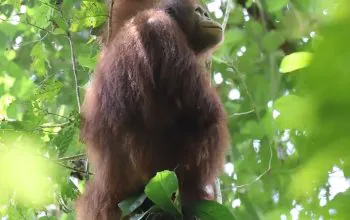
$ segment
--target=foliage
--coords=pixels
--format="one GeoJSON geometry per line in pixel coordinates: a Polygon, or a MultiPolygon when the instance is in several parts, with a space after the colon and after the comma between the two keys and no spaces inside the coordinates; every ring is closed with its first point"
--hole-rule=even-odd
{"type": "MultiPolygon", "coordinates": [[[[349,3],[345,0],[326,1],[312,0],[205,0],[213,16],[225,25],[225,41],[213,56],[211,68],[213,86],[217,87],[227,111],[232,142],[223,174],[220,178],[224,207],[214,202],[201,202],[193,209],[204,219],[347,219],[349,212],[347,205],[350,200],[349,187],[350,165],[350,139],[347,134],[350,129],[350,73],[347,67],[350,58],[349,3]]],[[[89,174],[86,170],[84,148],[79,141],[79,110],[85,87],[93,71],[100,49],[97,36],[107,19],[107,14],[103,0],[39,0],[35,1],[1,0],[0,6],[0,218],[7,219],[74,219],[74,200],[83,191],[85,181],[89,174]]],[[[125,214],[133,213],[147,197],[155,203],[156,207],[181,217],[177,189],[177,178],[171,171],[164,171],[154,177],[146,188],[145,194],[125,201],[119,205],[125,214]]]]}

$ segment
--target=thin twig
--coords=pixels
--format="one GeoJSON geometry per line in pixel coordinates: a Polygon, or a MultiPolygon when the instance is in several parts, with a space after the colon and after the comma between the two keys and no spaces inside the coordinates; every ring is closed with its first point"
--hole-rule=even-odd
{"type": "MultiPolygon", "coordinates": [[[[251,182],[246,184],[235,186],[237,188],[243,188],[251,185],[258,181],[263,177],[271,170],[273,155],[271,144],[269,145],[270,155],[269,161],[268,168],[256,178],[251,182]]],[[[255,112],[257,118],[259,121],[261,117],[257,111],[257,109],[251,94],[250,93],[244,79],[242,78],[241,79],[242,83],[245,90],[252,104],[253,108],[253,110],[247,112],[241,113],[237,113],[232,115],[231,117],[245,114],[249,114],[255,112]]],[[[234,65],[232,62],[226,61],[221,59],[217,57],[213,57],[216,62],[223,63],[230,67],[238,74],[242,77],[242,74],[234,65]]],[[[224,191],[228,189],[225,189],[221,191],[224,191]]]]}
{"type": "Polygon", "coordinates": [[[21,47],[31,44],[42,41],[48,36],[48,31],[44,36],[37,40],[26,42],[24,42],[17,45],[20,47],[21,47]]]}
{"type": "Polygon", "coordinates": [[[80,154],[72,156],[69,156],[56,159],[59,161],[67,161],[80,159],[85,157],[86,156],[85,152],[84,154],[80,154]]]}
{"type": "Polygon", "coordinates": [[[302,16],[300,12],[296,9],[295,4],[294,2],[289,2],[288,5],[292,12],[295,16],[298,22],[298,24],[302,24],[300,25],[304,24],[302,16]]]}
{"type": "Polygon", "coordinates": [[[86,158],[85,165],[85,173],[84,171],[85,175],[85,179],[88,180],[89,180],[90,175],[89,177],[90,174],[89,169],[89,162],[88,158],[86,158]]]}
{"type": "Polygon", "coordinates": [[[71,57],[72,69],[74,77],[75,85],[76,98],[77,100],[78,111],[80,114],[81,110],[80,94],[78,82],[77,69],[76,67],[77,63],[76,58],[73,41],[72,40],[72,36],[70,31],[69,30],[70,26],[70,21],[65,18],[61,9],[60,8],[59,12],[62,18],[65,22],[68,28],[67,28],[66,32],[66,36],[69,42],[70,46],[71,57]]]}
{"type": "Polygon", "coordinates": [[[260,121],[260,117],[261,118],[259,113],[258,113],[256,105],[252,96],[245,81],[243,77],[243,74],[238,70],[232,62],[230,65],[230,66],[239,76],[241,80],[243,87],[245,90],[252,105],[254,111],[258,120],[260,121]]]}
{"type": "MultiPolygon", "coordinates": [[[[81,113],[81,109],[80,94],[78,80],[76,64],[77,64],[76,59],[76,57],[73,44],[71,32],[69,30],[70,24],[69,20],[65,19],[65,18],[61,9],[60,11],[59,11],[63,20],[65,20],[66,23],[68,28],[66,32],[67,33],[67,37],[70,45],[71,57],[72,67],[74,78],[75,84],[75,88],[77,103],[79,115],[81,113]]],[[[90,173],[89,170],[89,162],[87,158],[86,160],[85,169],[83,173],[85,173],[85,177],[88,181],[90,173]]]]}
{"type": "Polygon", "coordinates": [[[264,12],[265,12],[262,4],[260,0],[256,0],[255,3],[256,3],[259,10],[260,19],[262,20],[263,24],[264,30],[267,31],[267,22],[264,12]]]}
{"type": "Polygon", "coordinates": [[[51,34],[55,34],[54,33],[38,26],[31,23],[20,21],[14,20],[4,19],[0,17],[0,21],[1,20],[5,22],[10,22],[8,23],[12,22],[16,22],[28,25],[38,29],[46,32],[51,34]]]}
{"type": "Polygon", "coordinates": [[[40,0],[38,0],[40,3],[45,5],[55,10],[59,11],[61,9],[58,8],[54,5],[44,2],[40,0]]]}
{"type": "Polygon", "coordinates": [[[41,125],[40,128],[50,128],[63,127],[68,125],[72,122],[63,122],[65,123],[50,125],[41,125]]]}
{"type": "MultiPolygon", "coordinates": [[[[86,174],[85,170],[80,170],[73,167],[68,166],[64,164],[60,163],[56,161],[51,161],[58,165],[65,168],[72,170],[76,172],[83,173],[81,174],[86,174]]],[[[88,171],[88,175],[93,175],[93,173],[89,172],[88,171]]]]}
{"type": "Polygon", "coordinates": [[[258,181],[267,174],[267,173],[271,171],[271,163],[272,165],[273,154],[271,144],[269,146],[270,153],[270,157],[267,169],[256,178],[252,181],[251,182],[246,184],[240,185],[235,186],[235,188],[244,188],[253,184],[258,181]]]}
{"type": "MultiPolygon", "coordinates": [[[[229,16],[232,9],[232,0],[227,0],[226,8],[225,10],[225,14],[222,25],[223,32],[225,32],[226,26],[228,22],[229,16]]],[[[211,59],[206,62],[206,66],[209,71],[209,73],[214,73],[211,71],[212,61],[213,57],[211,57],[211,59]]],[[[214,76],[210,75],[212,79],[212,77],[214,76]]]]}
{"type": "Polygon", "coordinates": [[[81,110],[80,93],[79,89],[77,73],[76,64],[76,57],[72,40],[71,35],[69,31],[67,31],[67,37],[69,41],[71,54],[72,69],[74,77],[75,84],[76,100],[77,98],[78,111],[80,114],[81,110]]]}
{"type": "Polygon", "coordinates": [[[112,18],[113,12],[114,0],[110,0],[108,18],[108,31],[107,40],[107,44],[109,44],[111,36],[112,26],[112,18]]]}
{"type": "Polygon", "coordinates": [[[252,110],[245,112],[235,113],[230,115],[229,117],[241,116],[250,114],[255,112],[254,108],[253,110],[252,110]]]}
{"type": "Polygon", "coordinates": [[[55,116],[67,119],[68,120],[71,122],[74,120],[70,118],[65,116],[54,113],[48,112],[49,111],[44,111],[45,113],[46,114],[55,116]]]}
{"type": "MultiPolygon", "coordinates": [[[[13,147],[13,149],[20,150],[22,154],[23,153],[40,158],[47,161],[63,167],[80,173],[85,173],[85,171],[80,170],[73,167],[68,166],[59,162],[59,161],[49,158],[37,153],[34,153],[28,150],[21,147],[13,147]]],[[[0,153],[7,152],[7,151],[3,149],[0,149],[0,153]]],[[[87,174],[92,175],[94,174],[90,172],[87,174]]]]}
{"type": "Polygon", "coordinates": [[[215,189],[214,189],[216,200],[218,203],[222,204],[223,201],[222,196],[220,181],[219,177],[218,179],[217,177],[215,184],[215,189]]]}
{"type": "MultiPolygon", "coordinates": [[[[272,54],[270,53],[271,54],[266,54],[266,55],[268,58],[269,63],[268,64],[269,70],[268,70],[270,77],[271,84],[270,88],[271,98],[274,99],[275,97],[276,90],[277,90],[279,85],[278,78],[276,78],[276,75],[274,70],[276,65],[275,64],[275,59],[273,53],[272,54]]],[[[265,15],[264,4],[265,3],[260,1],[262,0],[256,0],[256,2],[259,12],[260,18],[262,22],[265,32],[268,32],[268,20],[265,15]]],[[[263,46],[259,45],[260,48],[263,46]]]]}
{"type": "Polygon", "coordinates": [[[76,97],[77,101],[78,111],[80,114],[81,110],[80,93],[79,89],[77,72],[76,63],[77,65],[76,58],[72,37],[70,30],[69,32],[70,24],[69,20],[65,19],[62,10],[59,10],[60,13],[62,18],[65,22],[68,28],[67,27],[66,34],[67,34],[66,36],[69,42],[70,46],[71,57],[72,69],[74,77],[75,87],[76,97]]]}
{"type": "MultiPolygon", "coordinates": [[[[52,134],[56,135],[60,133],[58,132],[49,131],[45,130],[41,130],[42,133],[47,134],[52,134]]],[[[38,130],[40,129],[35,129],[38,130]]]]}
{"type": "Polygon", "coordinates": [[[89,18],[102,17],[108,17],[108,15],[106,14],[96,14],[96,15],[82,16],[84,17],[77,16],[73,16],[72,18],[73,20],[77,19],[80,20],[89,18]]]}
{"type": "Polygon", "coordinates": [[[232,9],[232,0],[227,0],[226,8],[225,13],[225,14],[222,25],[223,31],[225,31],[227,23],[228,23],[229,16],[232,9]]]}

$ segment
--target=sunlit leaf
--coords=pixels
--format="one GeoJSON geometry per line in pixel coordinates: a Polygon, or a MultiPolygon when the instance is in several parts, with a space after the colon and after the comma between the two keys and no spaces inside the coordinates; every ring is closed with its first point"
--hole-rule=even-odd
{"type": "Polygon", "coordinates": [[[52,164],[45,158],[37,153],[35,149],[39,147],[40,142],[33,138],[17,132],[10,135],[10,132],[5,136],[1,135],[2,141],[2,145],[0,148],[1,153],[0,156],[0,171],[2,179],[0,185],[6,188],[16,194],[16,200],[22,203],[36,206],[40,206],[45,204],[53,199],[50,195],[53,190],[53,186],[50,182],[50,173],[54,172],[52,164]]]}
{"type": "Polygon", "coordinates": [[[308,52],[297,52],[286,56],[285,56],[281,63],[280,68],[280,72],[285,73],[291,72],[293,71],[307,67],[310,63],[312,59],[312,54],[308,52]]]}
{"type": "Polygon", "coordinates": [[[81,10],[77,11],[74,14],[74,18],[73,22],[71,26],[71,31],[75,32],[80,30],[84,28],[87,28],[96,27],[100,25],[104,22],[106,21],[107,17],[104,6],[102,3],[95,1],[82,1],[81,8],[81,10]]]}
{"type": "Polygon", "coordinates": [[[47,53],[44,45],[40,43],[38,43],[32,48],[31,55],[33,59],[33,62],[31,66],[32,68],[37,74],[42,75],[46,73],[46,65],[45,60],[46,62],[46,57],[47,53]]]}
{"type": "Polygon", "coordinates": [[[72,143],[73,145],[74,143],[75,137],[77,134],[77,128],[74,127],[74,125],[68,125],[62,128],[62,129],[57,136],[53,139],[52,144],[53,145],[57,147],[58,152],[58,156],[61,157],[65,155],[72,143]]]}
{"type": "Polygon", "coordinates": [[[11,61],[14,59],[15,59],[16,55],[16,52],[13,50],[9,50],[5,52],[5,55],[8,60],[11,61]]]}
{"type": "Polygon", "coordinates": [[[41,4],[37,7],[31,8],[26,9],[28,10],[28,14],[32,16],[33,21],[31,22],[37,26],[41,28],[45,28],[50,24],[50,20],[53,14],[52,11],[53,9],[46,4],[41,4]],[[40,15],[41,16],[36,16],[36,15],[40,15]]]}
{"type": "Polygon", "coordinates": [[[82,56],[78,56],[78,60],[80,64],[81,65],[85,67],[87,67],[91,69],[93,69],[95,67],[96,63],[96,57],[91,58],[91,57],[82,56]]]}
{"type": "Polygon", "coordinates": [[[155,177],[152,178],[146,186],[145,191],[146,196],[149,198],[158,206],[167,211],[176,215],[180,213],[180,208],[175,206],[175,204],[172,200],[172,197],[174,193],[178,190],[178,181],[175,173],[170,171],[165,171],[161,172],[158,172],[155,177]]]}

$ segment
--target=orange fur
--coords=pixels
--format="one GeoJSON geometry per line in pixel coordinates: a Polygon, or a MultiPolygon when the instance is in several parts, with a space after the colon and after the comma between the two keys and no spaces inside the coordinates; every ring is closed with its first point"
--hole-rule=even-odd
{"type": "MultiPolygon", "coordinates": [[[[96,67],[94,78],[84,100],[82,116],[82,139],[87,143],[88,153],[95,174],[92,180],[88,183],[86,191],[77,201],[77,220],[109,220],[120,219],[119,203],[130,196],[141,192],[149,179],[159,171],[167,169],[175,171],[179,178],[182,203],[186,205],[200,199],[214,199],[212,194],[208,194],[205,190],[206,185],[214,185],[217,176],[222,168],[229,138],[226,122],[226,113],[215,90],[210,85],[210,80],[201,62],[206,51],[194,52],[183,28],[161,8],[155,8],[132,13],[125,17],[125,21],[116,32],[111,43],[103,48],[101,58],[96,67]]],[[[120,0],[115,3],[120,13],[140,1],[120,0]]],[[[173,0],[180,11],[194,5],[186,0],[173,0]]],[[[123,13],[115,21],[123,21],[123,13]]]]}

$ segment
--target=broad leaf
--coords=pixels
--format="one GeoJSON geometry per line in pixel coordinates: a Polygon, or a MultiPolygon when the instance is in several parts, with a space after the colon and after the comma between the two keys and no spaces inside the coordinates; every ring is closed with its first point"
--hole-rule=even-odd
{"type": "Polygon", "coordinates": [[[134,211],[145,201],[146,197],[146,195],[144,194],[142,194],[138,196],[131,197],[119,203],[118,205],[122,212],[122,217],[124,217],[130,214],[134,211]]]}
{"type": "Polygon", "coordinates": [[[192,210],[193,211],[195,216],[200,218],[202,220],[234,220],[235,218],[228,208],[214,201],[201,201],[197,203],[196,203],[192,210]]]}
{"type": "Polygon", "coordinates": [[[172,196],[178,189],[178,181],[175,173],[170,171],[165,171],[161,172],[158,172],[155,177],[153,177],[147,185],[145,189],[145,192],[148,198],[149,198],[158,206],[164,210],[169,212],[173,214],[177,214],[181,213],[180,208],[176,206],[174,202],[172,200],[172,196]]]}
{"type": "Polygon", "coordinates": [[[312,59],[312,54],[308,52],[297,52],[286,56],[285,56],[281,63],[280,68],[280,72],[285,73],[291,72],[293,71],[307,67],[310,63],[312,59]]]}

